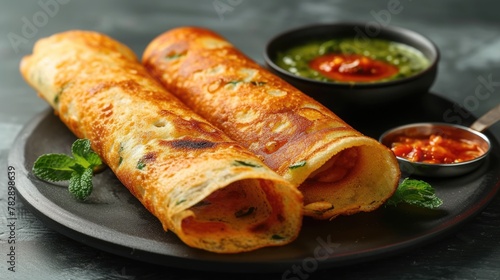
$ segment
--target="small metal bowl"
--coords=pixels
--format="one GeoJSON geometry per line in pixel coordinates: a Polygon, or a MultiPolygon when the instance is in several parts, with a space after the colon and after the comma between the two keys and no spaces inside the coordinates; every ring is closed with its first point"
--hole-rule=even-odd
{"type": "Polygon", "coordinates": [[[397,136],[423,137],[427,137],[433,134],[443,135],[450,138],[467,140],[477,144],[484,153],[476,158],[472,160],[457,163],[441,164],[414,162],[401,157],[397,157],[402,172],[411,175],[415,175],[429,177],[446,177],[462,175],[472,171],[479,167],[491,151],[491,143],[488,137],[481,132],[493,124],[500,120],[500,104],[481,117],[469,127],[454,124],[442,123],[417,123],[400,126],[389,130],[385,132],[380,136],[379,141],[386,146],[390,148],[397,136]]]}
{"type": "Polygon", "coordinates": [[[490,152],[491,144],[487,136],[480,132],[464,126],[444,123],[416,123],[397,127],[387,131],[381,135],[379,141],[387,147],[391,147],[391,145],[398,136],[421,137],[427,137],[433,134],[443,135],[450,138],[467,140],[477,144],[484,153],[480,156],[472,160],[457,163],[441,164],[414,162],[401,157],[397,157],[402,172],[408,174],[430,177],[445,177],[461,175],[472,171],[479,167],[490,152]]]}

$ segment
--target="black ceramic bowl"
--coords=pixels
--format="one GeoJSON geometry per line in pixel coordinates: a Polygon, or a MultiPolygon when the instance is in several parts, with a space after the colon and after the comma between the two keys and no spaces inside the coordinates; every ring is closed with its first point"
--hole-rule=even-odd
{"type": "Polygon", "coordinates": [[[333,104],[337,109],[341,109],[366,106],[393,102],[428,92],[436,77],[439,54],[437,47],[427,38],[411,30],[390,26],[380,26],[377,30],[367,23],[333,23],[307,26],[282,33],[271,39],[266,47],[264,57],[268,68],[273,72],[308,95],[323,103],[333,104]],[[412,76],[388,81],[367,83],[357,83],[327,82],[298,76],[278,66],[276,60],[279,53],[293,46],[315,40],[328,40],[337,38],[371,39],[376,38],[401,43],[417,49],[428,59],[429,65],[426,69],[412,76]]]}

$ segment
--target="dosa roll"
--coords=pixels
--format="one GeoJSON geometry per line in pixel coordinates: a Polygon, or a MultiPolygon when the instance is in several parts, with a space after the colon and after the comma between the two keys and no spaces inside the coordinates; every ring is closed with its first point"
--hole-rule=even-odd
{"type": "Polygon", "coordinates": [[[363,211],[371,211],[379,207],[394,193],[399,181],[400,173],[396,158],[391,151],[373,139],[365,136],[351,127],[328,109],[249,59],[221,36],[209,30],[195,27],[180,27],[161,34],[148,45],[143,56],[143,65],[169,90],[176,95],[193,110],[221,129],[230,137],[243,145],[263,159],[266,164],[293,184],[304,194],[304,214],[320,219],[331,219],[339,215],[348,215],[363,211]]]}
{"type": "Polygon", "coordinates": [[[59,117],[77,137],[90,139],[93,148],[127,188],[153,214],[160,220],[165,230],[172,230],[183,241],[190,246],[220,253],[233,253],[247,251],[262,247],[287,244],[297,237],[302,222],[302,197],[299,191],[275,172],[265,166],[259,158],[232,140],[226,135],[190,110],[149,75],[130,49],[102,34],[84,31],[69,31],[39,40],[36,44],[32,55],[24,58],[21,64],[22,75],[55,110],[59,117]]]}

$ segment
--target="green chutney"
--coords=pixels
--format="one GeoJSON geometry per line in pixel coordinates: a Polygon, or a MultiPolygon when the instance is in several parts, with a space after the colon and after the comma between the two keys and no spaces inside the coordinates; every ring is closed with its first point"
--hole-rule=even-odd
{"type": "Polygon", "coordinates": [[[375,75],[373,80],[367,81],[356,81],[355,83],[364,83],[384,82],[412,76],[428,68],[430,64],[429,60],[418,50],[410,46],[404,44],[381,39],[368,39],[341,38],[322,41],[316,40],[297,45],[278,53],[275,62],[278,66],[298,76],[325,82],[350,83],[354,83],[345,78],[345,80],[333,79],[311,67],[311,63],[314,59],[332,54],[338,54],[347,56],[366,57],[367,60],[374,61],[397,67],[397,72],[389,77],[377,79],[375,75]]]}

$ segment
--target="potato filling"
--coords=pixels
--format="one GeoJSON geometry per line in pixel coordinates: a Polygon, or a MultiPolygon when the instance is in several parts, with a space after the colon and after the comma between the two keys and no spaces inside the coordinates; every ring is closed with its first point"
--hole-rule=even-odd
{"type": "Polygon", "coordinates": [[[351,149],[346,149],[338,153],[328,160],[325,164],[315,171],[309,176],[307,180],[312,180],[320,182],[329,183],[336,182],[341,180],[348,175],[350,171],[356,164],[358,155],[358,151],[354,148],[349,148],[351,149]]]}
{"type": "Polygon", "coordinates": [[[183,220],[183,226],[186,231],[193,229],[199,234],[205,232],[216,232],[232,230],[248,230],[252,227],[260,223],[264,223],[270,216],[273,210],[268,201],[266,192],[260,185],[265,183],[258,180],[244,180],[235,182],[228,186],[213,193],[190,208],[189,210],[193,211],[194,217],[183,220]]]}

